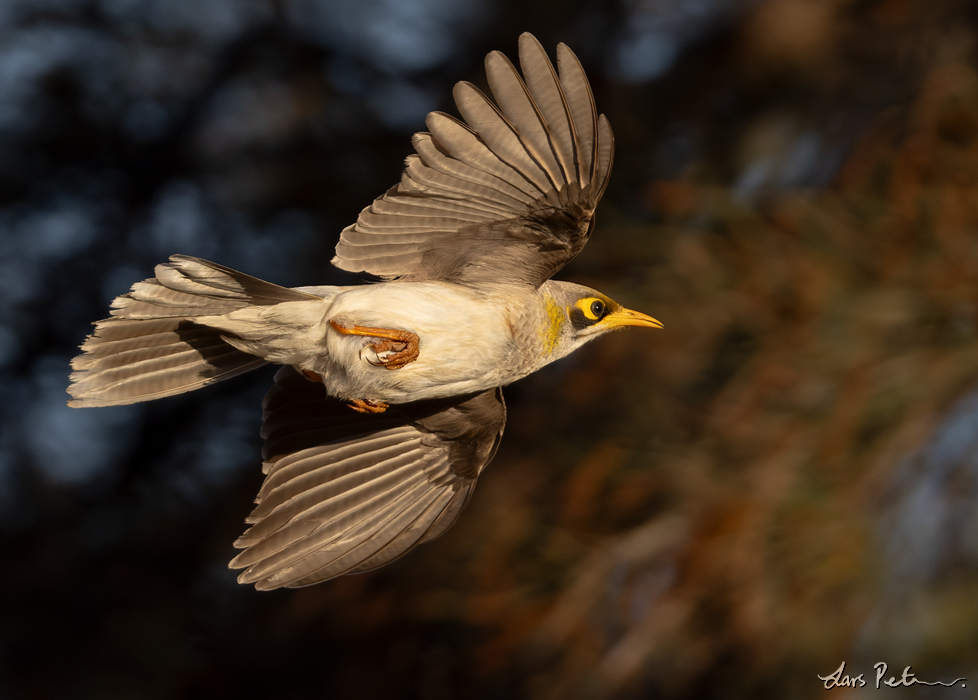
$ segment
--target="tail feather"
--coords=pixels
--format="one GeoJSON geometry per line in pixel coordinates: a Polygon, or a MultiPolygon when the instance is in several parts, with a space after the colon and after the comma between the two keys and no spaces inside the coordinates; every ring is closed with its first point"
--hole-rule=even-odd
{"type": "Polygon", "coordinates": [[[111,318],[97,322],[95,332],[81,345],[82,353],[73,359],[69,405],[75,407],[121,405],[183,393],[251,370],[266,364],[264,360],[237,349],[224,340],[225,331],[195,323],[194,318],[223,315],[252,305],[273,305],[281,302],[314,299],[311,295],[272,284],[216,264],[186,256],[172,256],[169,262],[156,267],[156,278],[134,284],[131,291],[112,302],[111,318]]]}
{"type": "MultiPolygon", "coordinates": [[[[119,319],[112,319],[111,323],[105,321],[101,322],[99,338],[90,338],[81,346],[85,353],[75,357],[72,362],[72,367],[77,370],[111,367],[123,364],[127,354],[134,351],[146,351],[159,350],[161,355],[166,353],[162,350],[171,346],[198,342],[205,343],[211,339],[219,339],[219,335],[212,329],[183,320],[165,319],[161,321],[151,321],[129,322],[119,319]]],[[[142,355],[132,360],[142,359],[148,355],[142,355]]]]}
{"type": "Polygon", "coordinates": [[[190,295],[207,297],[216,302],[223,298],[231,303],[238,301],[238,306],[251,305],[271,305],[285,302],[310,299],[316,296],[274,284],[218,264],[184,255],[175,255],[170,258],[171,262],[156,267],[157,280],[161,285],[178,292],[184,292],[190,295]],[[240,300],[248,300],[243,305],[240,300]]]}

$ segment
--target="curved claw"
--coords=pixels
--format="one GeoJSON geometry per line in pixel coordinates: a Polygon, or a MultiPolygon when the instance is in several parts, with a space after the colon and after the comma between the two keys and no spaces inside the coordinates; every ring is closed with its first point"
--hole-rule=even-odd
{"type": "Polygon", "coordinates": [[[383,413],[388,408],[389,404],[381,401],[373,401],[365,399],[353,399],[347,403],[350,408],[360,413],[367,413],[374,414],[383,413]]]}
{"type": "Polygon", "coordinates": [[[420,352],[420,340],[418,335],[410,331],[394,329],[388,329],[355,325],[351,327],[341,325],[335,318],[328,321],[331,327],[341,334],[380,338],[381,342],[371,343],[367,345],[378,357],[377,361],[367,360],[371,365],[384,367],[390,370],[399,369],[419,358],[420,352]],[[383,353],[388,353],[383,357],[379,357],[383,353]]]}

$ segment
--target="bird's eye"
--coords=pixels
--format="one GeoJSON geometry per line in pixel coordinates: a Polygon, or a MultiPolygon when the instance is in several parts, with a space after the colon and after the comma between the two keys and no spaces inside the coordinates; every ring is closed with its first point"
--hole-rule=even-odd
{"type": "Polygon", "coordinates": [[[575,301],[574,306],[569,310],[571,319],[578,330],[582,330],[599,322],[607,316],[609,312],[609,302],[597,297],[581,297],[575,301]]]}
{"type": "Polygon", "coordinates": [[[596,297],[580,298],[575,304],[587,321],[592,323],[600,320],[607,314],[607,304],[602,300],[596,297]]]}

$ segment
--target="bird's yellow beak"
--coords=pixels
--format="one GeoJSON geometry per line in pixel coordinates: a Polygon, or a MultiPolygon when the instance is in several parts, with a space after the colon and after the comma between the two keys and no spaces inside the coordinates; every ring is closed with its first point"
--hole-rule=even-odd
{"type": "Polygon", "coordinates": [[[630,326],[658,328],[664,328],[663,324],[658,320],[645,314],[622,307],[610,313],[602,320],[600,325],[607,329],[630,326]]]}

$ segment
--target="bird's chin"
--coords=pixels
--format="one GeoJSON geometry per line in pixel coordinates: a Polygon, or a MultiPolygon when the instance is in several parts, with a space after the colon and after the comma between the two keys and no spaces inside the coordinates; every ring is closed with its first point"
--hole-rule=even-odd
{"type": "Polygon", "coordinates": [[[584,329],[577,331],[576,336],[581,339],[585,340],[589,340],[600,335],[623,328],[625,326],[614,326],[610,327],[598,325],[588,327],[584,329]]]}

